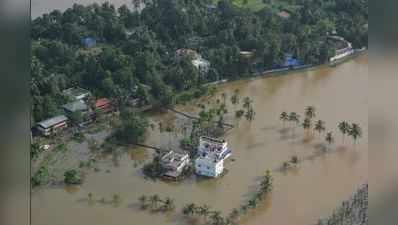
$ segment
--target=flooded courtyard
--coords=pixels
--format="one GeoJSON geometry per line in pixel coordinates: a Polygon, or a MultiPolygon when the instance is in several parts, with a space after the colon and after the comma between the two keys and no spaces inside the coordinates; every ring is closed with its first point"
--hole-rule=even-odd
{"type": "MultiPolygon", "coordinates": [[[[234,155],[224,164],[228,171],[223,177],[214,180],[192,177],[178,183],[155,181],[145,178],[142,173],[142,166],[151,160],[155,153],[151,150],[139,148],[130,149],[117,160],[110,156],[98,161],[98,171],[87,174],[84,184],[74,188],[54,187],[35,190],[32,196],[31,207],[32,225],[73,225],[77,224],[94,225],[120,225],[187,224],[188,222],[181,213],[181,208],[188,203],[206,204],[226,215],[233,209],[249,198],[253,192],[260,177],[264,175],[266,170],[271,170],[274,180],[274,189],[259,206],[242,219],[242,224],[259,225],[267,224],[278,225],[306,225],[315,224],[319,218],[329,215],[344,200],[348,199],[357,188],[368,180],[368,55],[364,55],[336,67],[323,66],[315,69],[293,73],[283,76],[237,81],[221,85],[217,89],[216,97],[223,93],[227,93],[227,102],[234,91],[238,89],[242,97],[249,96],[253,101],[253,106],[256,113],[255,119],[250,122],[242,119],[237,124],[232,114],[238,107],[228,103],[228,110],[231,115],[226,118],[227,122],[233,123],[237,126],[224,136],[234,155]],[[296,128],[294,134],[281,132],[282,124],[278,115],[283,111],[296,112],[303,116],[305,107],[311,105],[316,107],[316,120],[321,119],[326,122],[326,131],[332,131],[335,137],[335,142],[326,153],[323,149],[324,135],[320,139],[316,133],[311,141],[304,141],[304,130],[300,127],[296,128]],[[176,211],[168,214],[156,213],[140,210],[137,198],[144,194],[149,195],[158,194],[161,198],[170,197],[175,200],[176,211]],[[360,124],[363,130],[363,137],[354,145],[351,139],[347,137],[343,145],[341,135],[337,128],[337,123],[343,120],[360,124]],[[93,193],[93,198],[111,200],[115,193],[122,199],[118,205],[102,203],[89,204],[87,199],[88,193],[93,193]],[[295,155],[302,161],[297,168],[286,171],[279,171],[280,165],[295,155]]],[[[178,147],[178,143],[175,139],[181,138],[181,134],[173,135],[153,129],[148,135],[147,145],[178,147]]],[[[171,112],[149,114],[152,123],[160,122],[175,124],[189,122],[184,118],[171,112]]],[[[195,104],[177,107],[180,110],[194,115],[199,111],[195,104]]],[[[203,99],[204,104],[209,99],[203,99]]]]}

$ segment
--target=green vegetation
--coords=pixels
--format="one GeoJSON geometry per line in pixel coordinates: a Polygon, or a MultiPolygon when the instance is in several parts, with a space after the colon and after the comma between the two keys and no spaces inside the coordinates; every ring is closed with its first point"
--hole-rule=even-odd
{"type": "MultiPolygon", "coordinates": [[[[355,145],[357,141],[363,135],[362,129],[359,124],[355,123],[350,124],[345,121],[341,121],[343,122],[338,123],[337,127],[342,135],[342,142],[344,145],[344,140],[346,135],[352,137],[354,145],[355,145]]],[[[312,119],[316,118],[316,110],[314,106],[307,106],[304,113],[305,117],[301,125],[306,133],[305,134],[305,140],[309,138],[308,130],[309,132],[313,125],[312,119]]],[[[295,112],[288,114],[286,112],[282,112],[279,116],[279,120],[281,120],[284,124],[286,121],[291,121],[299,124],[300,115],[295,112]]],[[[326,130],[325,122],[322,120],[317,120],[314,126],[314,130],[318,132],[320,138],[322,133],[326,130]]],[[[327,142],[329,148],[335,140],[332,132],[327,132],[323,140],[327,142]]],[[[288,166],[288,162],[286,162],[283,167],[288,166]]],[[[293,126],[293,134],[295,128],[293,126]]],[[[285,126],[283,123],[283,127],[285,126]]]]}
{"type": "Polygon", "coordinates": [[[256,208],[261,200],[262,200],[272,191],[273,185],[273,179],[271,175],[271,172],[267,170],[260,183],[259,187],[250,199],[239,207],[232,210],[230,214],[226,217],[221,216],[221,211],[213,210],[207,205],[200,206],[193,203],[187,204],[183,207],[182,212],[184,216],[191,217],[199,217],[201,218],[209,224],[219,225],[238,224],[238,220],[248,213],[248,210],[256,208]]]}
{"type": "Polygon", "coordinates": [[[153,179],[154,179],[158,178],[162,176],[164,172],[166,172],[165,168],[161,165],[159,156],[155,156],[151,163],[145,164],[143,168],[143,171],[145,175],[153,179]]]}
{"type": "MultiPolygon", "coordinates": [[[[223,79],[235,79],[249,74],[254,68],[270,68],[282,62],[286,53],[291,53],[297,58],[308,64],[316,64],[326,62],[334,48],[326,40],[328,34],[335,29],[337,33],[353,43],[354,47],[361,47],[367,44],[367,30],[363,29],[368,17],[368,5],[360,0],[309,0],[270,1],[250,0],[218,0],[214,11],[208,7],[214,0],[185,1],[181,0],[152,0],[141,13],[130,11],[125,5],[117,9],[108,3],[85,6],[75,4],[72,8],[62,12],[55,10],[32,21],[32,35],[31,88],[33,121],[36,122],[61,113],[60,106],[68,101],[62,94],[63,89],[77,86],[90,90],[95,97],[107,97],[113,99],[120,107],[128,105],[130,99],[139,99],[140,105],[171,105],[177,102],[184,102],[199,95],[203,84],[223,79]],[[175,51],[180,48],[194,49],[212,64],[208,73],[202,74],[192,64],[189,60],[175,57],[175,51]],[[91,48],[82,45],[81,39],[92,36],[97,42],[96,46],[91,48]],[[240,51],[251,51],[255,53],[252,60],[243,60],[240,56],[240,51]],[[282,18],[277,14],[282,10],[287,10],[290,14],[290,18],[282,18]],[[252,11],[245,8],[256,9],[252,11]]],[[[74,122],[80,121],[79,115],[75,115],[74,122]]],[[[254,118],[249,109],[248,118],[254,118]]]]}
{"type": "Polygon", "coordinates": [[[41,185],[47,184],[49,180],[49,172],[47,167],[43,166],[31,177],[31,182],[33,187],[41,185]]]}
{"type": "Polygon", "coordinates": [[[81,184],[82,182],[81,173],[76,170],[72,169],[67,171],[64,173],[64,180],[65,184],[81,184]]]}
{"type": "Polygon", "coordinates": [[[40,154],[43,150],[44,149],[40,148],[40,144],[38,143],[32,143],[31,146],[30,151],[31,159],[33,160],[37,159],[40,154]]]}
{"type": "Polygon", "coordinates": [[[144,140],[146,132],[149,126],[149,123],[146,118],[140,115],[133,112],[128,112],[126,111],[121,113],[121,123],[120,127],[117,128],[112,137],[113,138],[115,139],[117,143],[122,144],[135,144],[140,143],[144,140]]]}
{"type": "Polygon", "coordinates": [[[343,202],[340,207],[333,211],[332,215],[324,219],[319,220],[315,225],[367,225],[369,220],[368,215],[368,207],[369,203],[368,194],[368,183],[361,186],[349,200],[343,202]]]}
{"type": "Polygon", "coordinates": [[[175,208],[174,200],[168,197],[164,199],[162,199],[156,194],[151,196],[142,195],[138,200],[139,200],[141,209],[145,210],[148,209],[155,212],[169,212],[174,210],[175,208]]]}

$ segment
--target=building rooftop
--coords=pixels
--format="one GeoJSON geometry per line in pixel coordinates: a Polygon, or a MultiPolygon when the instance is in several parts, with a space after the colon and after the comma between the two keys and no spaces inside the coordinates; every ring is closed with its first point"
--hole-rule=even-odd
{"type": "Polygon", "coordinates": [[[201,55],[197,52],[195,50],[183,48],[181,49],[176,50],[176,55],[179,57],[188,57],[192,59],[197,59],[201,58],[201,55]]]}
{"type": "Polygon", "coordinates": [[[69,97],[74,98],[79,98],[80,96],[84,96],[92,94],[88,90],[78,87],[74,87],[76,88],[70,88],[63,91],[63,94],[69,97]]]}
{"type": "Polygon", "coordinates": [[[96,108],[104,106],[108,104],[110,104],[110,100],[106,98],[99,98],[101,99],[97,99],[95,105],[96,108]]]}
{"type": "Polygon", "coordinates": [[[199,158],[206,158],[211,159],[216,161],[214,162],[225,159],[231,152],[227,147],[227,143],[225,140],[212,138],[208,137],[201,137],[200,140],[200,144],[198,150],[199,158]]]}
{"type": "Polygon", "coordinates": [[[205,136],[201,136],[203,137],[200,137],[200,141],[206,142],[214,144],[225,144],[226,142],[226,141],[222,139],[218,139],[205,136]]]}
{"type": "Polygon", "coordinates": [[[56,116],[40,122],[36,124],[46,129],[51,127],[62,122],[68,121],[67,120],[67,116],[66,118],[64,115],[58,115],[60,116],[56,116]]]}
{"type": "Polygon", "coordinates": [[[83,111],[88,110],[88,106],[83,102],[85,101],[79,100],[77,101],[71,102],[64,105],[62,107],[66,110],[70,112],[83,111]]]}
{"type": "Polygon", "coordinates": [[[282,12],[281,10],[278,14],[278,16],[279,16],[285,19],[290,18],[290,13],[284,10],[282,12]]]}
{"type": "Polygon", "coordinates": [[[189,158],[189,155],[186,153],[178,153],[173,151],[169,151],[169,152],[162,156],[161,161],[164,165],[176,168],[187,159],[189,158]]]}

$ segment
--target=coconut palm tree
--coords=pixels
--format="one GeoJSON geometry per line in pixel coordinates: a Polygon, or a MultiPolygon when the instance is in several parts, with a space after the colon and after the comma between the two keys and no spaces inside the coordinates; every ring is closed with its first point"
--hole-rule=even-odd
{"type": "Polygon", "coordinates": [[[326,135],[325,139],[328,144],[329,148],[330,146],[334,141],[333,133],[332,132],[328,132],[326,135]]]}
{"type": "Polygon", "coordinates": [[[91,193],[88,193],[88,199],[91,203],[93,200],[93,193],[89,192],[91,193]]]}
{"type": "Polygon", "coordinates": [[[309,118],[305,118],[303,121],[302,126],[304,130],[309,131],[311,129],[312,125],[312,123],[310,119],[309,118]]]}
{"type": "Polygon", "coordinates": [[[245,97],[243,101],[244,103],[243,104],[243,108],[249,109],[253,101],[249,98],[251,97],[245,97]]]}
{"type": "Polygon", "coordinates": [[[360,126],[358,124],[354,123],[351,125],[351,129],[350,129],[348,134],[353,138],[354,144],[355,145],[358,138],[360,138],[362,135],[362,130],[360,126]]]}
{"type": "Polygon", "coordinates": [[[315,124],[315,125],[314,129],[318,132],[319,136],[320,136],[323,131],[325,131],[326,127],[325,129],[325,122],[321,120],[318,120],[315,124]]]}
{"type": "Polygon", "coordinates": [[[246,119],[251,122],[252,121],[253,121],[255,116],[255,112],[253,108],[254,107],[250,107],[250,109],[249,107],[245,115],[246,119]]]}
{"type": "Polygon", "coordinates": [[[147,206],[147,197],[144,195],[142,195],[139,199],[140,204],[142,209],[145,209],[147,206]]]}
{"type": "Polygon", "coordinates": [[[164,210],[167,211],[173,210],[175,208],[174,201],[174,200],[168,197],[168,198],[165,199],[163,206],[164,210]]]}
{"type": "Polygon", "coordinates": [[[116,204],[120,202],[120,200],[121,200],[119,195],[118,194],[114,194],[113,197],[113,203],[116,204]]]}
{"type": "Polygon", "coordinates": [[[227,95],[224,91],[221,95],[222,100],[224,105],[226,104],[227,95]]]}
{"type": "Polygon", "coordinates": [[[240,207],[240,211],[244,214],[248,213],[247,212],[248,207],[245,205],[243,205],[240,207]]]}
{"type": "Polygon", "coordinates": [[[214,225],[221,225],[221,223],[223,220],[223,218],[221,216],[221,212],[219,211],[214,211],[212,215],[211,214],[210,218],[212,221],[214,225]]]}
{"type": "Polygon", "coordinates": [[[316,115],[316,110],[314,106],[308,106],[305,110],[305,114],[306,118],[311,119],[315,117],[316,115]]]}
{"type": "Polygon", "coordinates": [[[257,200],[256,199],[252,199],[248,201],[248,206],[251,208],[255,208],[257,205],[257,200]]]}
{"type": "Polygon", "coordinates": [[[351,128],[348,122],[344,121],[343,121],[339,123],[338,126],[339,129],[342,134],[342,142],[344,143],[345,136],[348,134],[351,128]]]}
{"type": "Polygon", "coordinates": [[[159,196],[156,194],[152,196],[151,196],[149,200],[150,200],[150,204],[152,209],[158,208],[157,207],[157,205],[160,200],[159,196]]]}
{"type": "Polygon", "coordinates": [[[285,122],[289,120],[289,117],[287,113],[286,112],[282,112],[280,115],[279,119],[283,122],[283,128],[285,128],[285,122]]]}
{"type": "Polygon", "coordinates": [[[186,207],[185,205],[182,211],[184,215],[193,215],[195,213],[196,205],[193,203],[189,203],[191,204],[187,204],[186,207]]]}
{"type": "Polygon", "coordinates": [[[208,216],[210,212],[210,208],[209,206],[205,204],[206,205],[204,205],[198,208],[200,209],[198,211],[199,215],[200,215],[205,218],[207,218],[207,216],[208,216]]]}
{"type": "Polygon", "coordinates": [[[240,100],[239,95],[239,89],[236,89],[231,97],[231,103],[234,105],[238,104],[240,100]]]}
{"type": "Polygon", "coordinates": [[[239,210],[235,208],[231,211],[231,212],[228,217],[232,222],[236,222],[238,220],[240,213],[239,215],[239,210]]]}
{"type": "Polygon", "coordinates": [[[288,116],[288,121],[295,123],[295,127],[294,125],[292,131],[292,135],[293,137],[295,132],[295,128],[300,122],[300,115],[299,115],[295,112],[290,112],[288,116]]]}

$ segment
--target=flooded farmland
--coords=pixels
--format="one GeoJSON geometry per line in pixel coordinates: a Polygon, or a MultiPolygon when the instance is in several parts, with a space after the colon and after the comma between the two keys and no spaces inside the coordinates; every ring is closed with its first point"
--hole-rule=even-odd
{"type": "MultiPolygon", "coordinates": [[[[219,179],[211,180],[198,179],[194,176],[179,183],[147,180],[142,173],[142,165],[152,159],[154,152],[142,148],[130,149],[116,160],[110,156],[98,162],[98,171],[87,174],[84,184],[75,188],[54,187],[35,190],[32,195],[31,212],[33,225],[72,225],[77,224],[94,225],[119,225],[188,224],[180,212],[184,205],[192,202],[196,204],[206,204],[226,215],[234,208],[250,197],[259,179],[267,169],[271,170],[274,178],[274,190],[258,207],[241,220],[242,224],[259,225],[267,224],[278,225],[312,225],[321,217],[327,216],[344,200],[348,199],[357,188],[368,180],[368,55],[363,55],[355,59],[336,67],[323,66],[312,70],[297,72],[283,76],[237,81],[221,85],[217,90],[217,97],[224,93],[230,96],[238,88],[242,97],[248,96],[254,100],[253,104],[256,115],[254,120],[250,122],[243,119],[230,131],[224,136],[233,152],[232,159],[226,162],[227,174],[219,179]],[[281,132],[282,124],[278,118],[282,111],[295,111],[303,116],[304,108],[310,104],[316,107],[316,118],[326,121],[326,131],[333,131],[336,141],[329,152],[322,151],[323,141],[316,133],[311,141],[303,141],[304,133],[303,128],[296,128],[294,134],[281,132]],[[162,197],[172,197],[176,204],[176,211],[170,214],[152,213],[140,210],[137,199],[144,194],[149,195],[158,194],[162,197]],[[363,129],[363,136],[354,146],[351,139],[346,138],[343,146],[341,135],[337,128],[337,123],[343,120],[359,123],[363,129]],[[295,154],[302,160],[298,168],[282,172],[278,169],[284,161],[288,160],[295,154]],[[90,205],[87,199],[88,193],[92,193],[95,199],[111,200],[114,194],[120,195],[122,201],[117,205],[96,202],[90,205]]],[[[181,134],[160,133],[156,128],[148,136],[147,143],[151,145],[177,147],[178,143],[175,139],[181,138],[181,134]]],[[[171,123],[175,124],[187,122],[187,120],[171,112],[148,114],[153,122],[171,123]]],[[[194,115],[198,110],[195,104],[177,107],[178,109],[194,115]]],[[[233,116],[236,106],[229,104],[227,109],[232,115],[226,118],[227,122],[235,123],[233,116]]],[[[210,100],[204,99],[204,103],[210,100]]]]}

